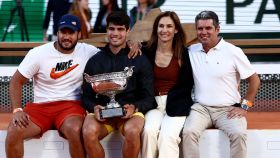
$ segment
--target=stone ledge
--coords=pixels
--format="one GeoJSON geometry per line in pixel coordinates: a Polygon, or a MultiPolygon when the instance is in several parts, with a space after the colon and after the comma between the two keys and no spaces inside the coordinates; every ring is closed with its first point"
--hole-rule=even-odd
{"type": "MultiPolygon", "coordinates": [[[[48,157],[57,158],[70,158],[68,148],[69,146],[66,140],[59,136],[58,132],[55,130],[49,130],[44,134],[42,138],[38,139],[31,139],[24,142],[25,148],[25,157],[32,158],[50,158],[48,157]]],[[[247,158],[278,158],[280,154],[280,130],[259,130],[249,129],[248,132],[247,146],[248,150],[247,154],[247,158]]],[[[227,136],[221,131],[216,129],[207,129],[202,135],[199,141],[200,158],[229,158],[229,140],[227,136]]],[[[104,148],[106,154],[106,158],[121,158],[122,156],[121,150],[123,143],[123,139],[121,135],[117,132],[113,132],[113,133],[104,138],[101,143],[104,148]]],[[[5,158],[5,150],[4,143],[6,135],[6,130],[0,130],[0,157],[5,158]]],[[[182,155],[179,157],[182,158],[182,155]]]]}
{"type": "MultiPolygon", "coordinates": [[[[280,131],[280,112],[248,112],[247,117],[248,125],[248,129],[279,129],[280,131]]],[[[11,119],[12,114],[10,113],[0,113],[0,121],[1,119],[0,126],[0,130],[6,130],[11,119]]]]}

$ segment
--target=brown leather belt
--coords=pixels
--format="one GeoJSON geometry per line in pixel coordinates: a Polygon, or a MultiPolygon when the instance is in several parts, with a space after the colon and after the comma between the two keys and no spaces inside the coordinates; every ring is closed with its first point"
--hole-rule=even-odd
{"type": "Polygon", "coordinates": [[[167,92],[155,92],[155,96],[159,96],[166,95],[169,93],[167,92]]]}

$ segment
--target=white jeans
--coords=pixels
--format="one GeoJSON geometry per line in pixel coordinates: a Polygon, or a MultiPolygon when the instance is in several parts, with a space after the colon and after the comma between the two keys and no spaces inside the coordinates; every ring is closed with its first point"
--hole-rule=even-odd
{"type": "Polygon", "coordinates": [[[155,96],[158,105],[157,109],[150,110],[145,116],[145,124],[144,129],[142,135],[142,149],[141,153],[143,158],[179,158],[179,144],[181,140],[179,136],[184,124],[186,118],[185,116],[177,117],[171,117],[167,115],[165,110],[166,104],[167,94],[162,96],[155,96]]]}
{"type": "Polygon", "coordinates": [[[213,107],[205,106],[198,104],[194,104],[191,108],[190,114],[186,120],[185,123],[182,135],[183,139],[183,150],[184,158],[199,158],[199,143],[198,141],[200,136],[205,129],[214,126],[219,129],[223,131],[229,137],[230,143],[230,158],[246,158],[246,136],[247,122],[245,117],[232,119],[227,118],[228,111],[233,107],[217,107],[219,106],[213,107]]]}

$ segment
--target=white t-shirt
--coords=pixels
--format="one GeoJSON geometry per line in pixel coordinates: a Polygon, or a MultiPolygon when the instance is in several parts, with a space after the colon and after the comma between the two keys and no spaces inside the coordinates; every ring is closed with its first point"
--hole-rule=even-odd
{"type": "Polygon", "coordinates": [[[240,78],[245,79],[249,77],[255,73],[255,71],[252,67],[248,59],[241,49],[221,39],[219,43],[207,53],[204,52],[203,48],[201,43],[195,44],[189,47],[189,54],[191,62],[193,73],[195,85],[195,101],[203,105],[210,106],[229,106],[240,102],[241,97],[238,88],[240,82],[240,78]]]}
{"type": "Polygon", "coordinates": [[[91,45],[83,43],[77,43],[74,51],[70,54],[64,54],[56,50],[54,46],[54,42],[51,42],[34,48],[28,52],[24,59],[19,66],[18,70],[24,77],[29,78],[33,78],[34,98],[34,103],[55,101],[64,100],[80,100],[81,92],[81,87],[83,79],[83,72],[88,59],[99,51],[99,49],[91,45]]]}

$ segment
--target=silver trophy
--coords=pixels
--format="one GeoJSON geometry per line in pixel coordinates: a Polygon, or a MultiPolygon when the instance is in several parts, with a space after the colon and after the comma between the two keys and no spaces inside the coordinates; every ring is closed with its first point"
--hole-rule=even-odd
{"type": "Polygon", "coordinates": [[[84,75],[85,77],[86,82],[90,83],[94,91],[98,94],[105,95],[109,97],[110,97],[110,101],[105,108],[100,111],[100,118],[104,119],[108,118],[125,116],[125,110],[121,107],[119,103],[115,101],[115,96],[116,94],[121,92],[125,89],[127,84],[128,78],[132,76],[133,72],[133,66],[129,67],[125,67],[124,71],[119,72],[115,72],[99,74],[91,76],[85,73],[84,75]]]}

